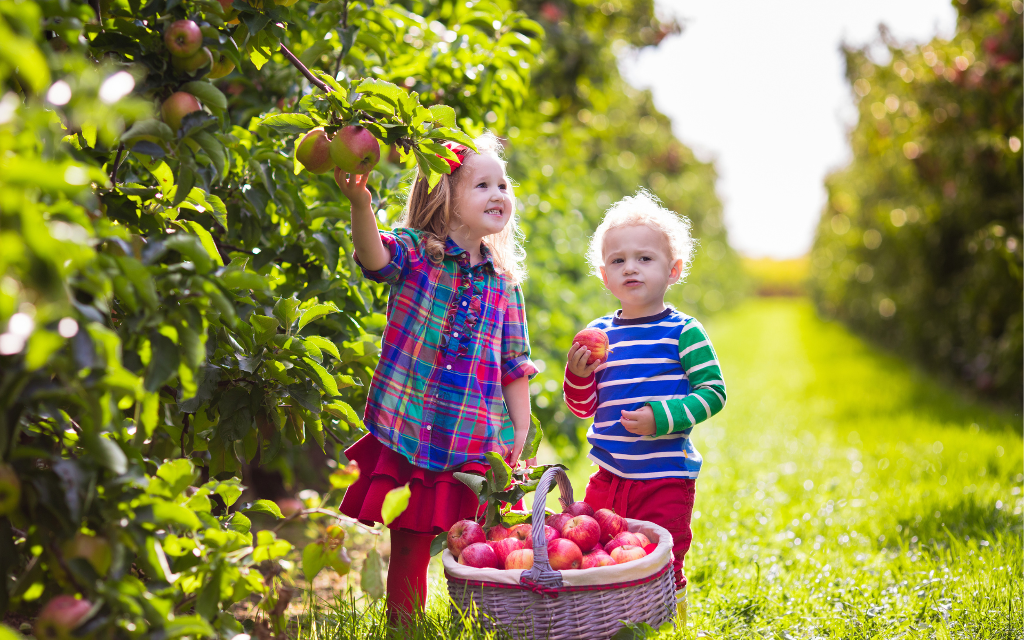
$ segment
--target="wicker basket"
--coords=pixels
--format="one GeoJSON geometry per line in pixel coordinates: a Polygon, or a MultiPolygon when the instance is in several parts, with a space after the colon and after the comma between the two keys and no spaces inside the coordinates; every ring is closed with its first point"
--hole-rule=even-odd
{"type": "Polygon", "coordinates": [[[456,615],[474,616],[488,627],[501,627],[518,640],[602,639],[609,637],[623,627],[622,621],[646,623],[657,628],[673,617],[675,610],[674,579],[672,569],[672,539],[667,530],[650,522],[627,519],[630,531],[644,533],[658,547],[647,557],[624,564],[583,570],[555,571],[549,565],[544,531],[546,498],[551,486],[557,481],[564,505],[573,502],[572,489],[563,470],[557,467],[547,470],[539,482],[533,507],[533,532],[534,566],[528,571],[479,569],[458,564],[451,552],[445,549],[442,558],[449,592],[456,615]]]}

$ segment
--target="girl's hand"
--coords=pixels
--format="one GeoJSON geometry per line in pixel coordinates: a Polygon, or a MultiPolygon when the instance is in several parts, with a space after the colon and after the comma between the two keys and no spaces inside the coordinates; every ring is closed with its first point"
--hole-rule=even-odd
{"type": "Polygon", "coordinates": [[[649,406],[645,405],[635,411],[621,411],[621,423],[626,430],[636,435],[646,436],[655,435],[656,431],[655,421],[653,411],[649,406]]]}
{"type": "Polygon", "coordinates": [[[366,186],[368,180],[369,174],[349,174],[344,172],[339,168],[335,168],[334,173],[334,177],[340,189],[347,199],[351,202],[353,207],[370,208],[372,200],[371,195],[366,186]]]}
{"type": "Polygon", "coordinates": [[[578,343],[574,342],[568,353],[568,367],[570,371],[577,376],[586,378],[591,376],[602,361],[596,361],[588,366],[587,362],[591,353],[590,349],[582,346],[578,343]]]}

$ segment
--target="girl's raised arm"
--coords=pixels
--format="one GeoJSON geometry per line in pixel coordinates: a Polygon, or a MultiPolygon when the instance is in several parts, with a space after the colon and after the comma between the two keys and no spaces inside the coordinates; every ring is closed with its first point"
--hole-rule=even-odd
{"type": "Polygon", "coordinates": [[[360,263],[369,271],[378,271],[388,264],[392,258],[388,249],[383,245],[371,205],[371,195],[366,186],[369,174],[347,174],[336,168],[334,174],[335,179],[340,189],[351,204],[351,223],[354,247],[360,263]]]}

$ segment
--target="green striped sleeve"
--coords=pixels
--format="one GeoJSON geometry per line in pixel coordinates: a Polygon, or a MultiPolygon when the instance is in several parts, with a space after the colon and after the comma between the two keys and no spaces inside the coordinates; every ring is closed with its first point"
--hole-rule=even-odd
{"type": "Polygon", "coordinates": [[[726,388],[716,353],[702,325],[695,319],[684,327],[679,340],[679,354],[681,366],[686,373],[690,384],[690,394],[683,398],[664,400],[648,403],[654,413],[657,436],[686,431],[721,411],[726,401],[726,388]]]}

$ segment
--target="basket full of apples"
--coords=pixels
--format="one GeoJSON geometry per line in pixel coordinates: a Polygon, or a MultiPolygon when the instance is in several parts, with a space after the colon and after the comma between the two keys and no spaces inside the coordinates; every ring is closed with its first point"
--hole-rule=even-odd
{"type": "Polygon", "coordinates": [[[501,627],[517,639],[608,638],[622,628],[624,622],[649,624],[656,628],[672,618],[675,608],[674,580],[672,569],[672,538],[668,531],[650,522],[622,518],[609,509],[594,510],[586,502],[574,502],[571,486],[562,468],[553,467],[544,472],[537,487],[531,523],[506,527],[499,523],[486,531],[476,521],[462,520],[450,529],[442,558],[450,597],[463,616],[475,609],[486,625],[501,627]],[[556,482],[560,491],[562,512],[545,518],[546,495],[556,482]]]}

